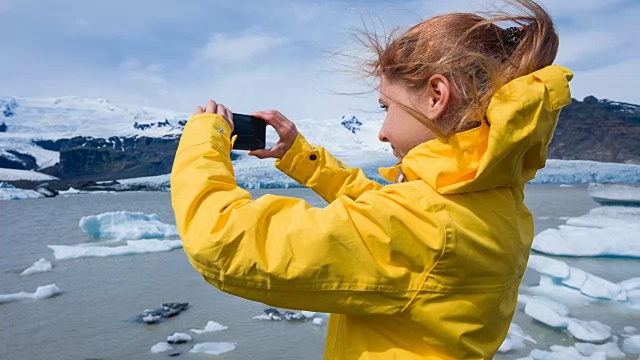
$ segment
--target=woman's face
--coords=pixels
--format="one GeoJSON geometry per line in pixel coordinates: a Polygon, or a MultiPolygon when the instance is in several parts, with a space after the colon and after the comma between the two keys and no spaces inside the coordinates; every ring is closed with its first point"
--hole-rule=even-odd
{"type": "Polygon", "coordinates": [[[434,133],[419,121],[405,111],[400,104],[403,104],[429,117],[429,103],[430,99],[427,92],[417,93],[405,87],[402,83],[395,81],[389,81],[381,76],[380,96],[379,100],[381,108],[385,109],[387,114],[379,134],[380,141],[390,143],[394,155],[400,162],[412,148],[420,144],[435,138],[434,133]]]}

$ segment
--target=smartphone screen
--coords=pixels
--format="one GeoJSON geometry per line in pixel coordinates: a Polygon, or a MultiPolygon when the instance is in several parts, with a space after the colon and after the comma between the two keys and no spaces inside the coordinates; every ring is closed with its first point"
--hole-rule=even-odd
{"type": "Polygon", "coordinates": [[[233,149],[240,150],[250,150],[263,149],[265,148],[266,126],[266,122],[263,120],[249,115],[233,113],[234,130],[231,136],[237,135],[238,136],[233,146],[233,149]]]}

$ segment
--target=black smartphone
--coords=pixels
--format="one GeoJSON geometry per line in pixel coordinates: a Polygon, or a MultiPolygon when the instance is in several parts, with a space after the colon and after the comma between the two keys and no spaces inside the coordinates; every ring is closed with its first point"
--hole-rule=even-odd
{"type": "Polygon", "coordinates": [[[249,115],[233,113],[234,130],[231,136],[237,135],[238,136],[233,146],[233,149],[240,150],[250,150],[263,149],[265,148],[266,126],[266,122],[263,120],[249,115]]]}

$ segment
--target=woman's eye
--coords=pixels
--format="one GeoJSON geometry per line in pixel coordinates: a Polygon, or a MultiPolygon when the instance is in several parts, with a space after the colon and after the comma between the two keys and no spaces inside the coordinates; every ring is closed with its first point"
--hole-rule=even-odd
{"type": "Polygon", "coordinates": [[[386,112],[388,109],[387,105],[380,103],[379,105],[381,109],[382,109],[386,112]]]}

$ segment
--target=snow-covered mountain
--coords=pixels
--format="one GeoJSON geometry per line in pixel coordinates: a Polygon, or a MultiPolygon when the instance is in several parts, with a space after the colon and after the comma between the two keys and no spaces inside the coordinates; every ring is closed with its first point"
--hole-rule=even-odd
{"type": "MultiPolygon", "coordinates": [[[[80,138],[65,140],[66,147],[79,148],[82,152],[70,154],[66,151],[62,162],[84,162],[85,170],[98,166],[88,160],[97,158],[108,161],[131,149],[127,159],[128,169],[116,169],[120,164],[106,164],[99,171],[107,171],[112,168],[118,179],[160,174],[169,172],[175,145],[189,114],[145,107],[112,104],[104,99],[85,99],[78,97],[67,97],[42,99],[7,97],[0,97],[0,167],[13,159],[15,163],[33,163],[29,170],[49,168],[60,161],[60,139],[80,138]],[[147,151],[143,157],[148,158],[150,153],[154,165],[162,162],[162,171],[136,168],[135,160],[141,157],[139,151],[147,151]]],[[[323,146],[350,166],[362,168],[369,176],[377,178],[377,167],[393,165],[396,161],[387,144],[379,142],[377,135],[383,120],[383,113],[364,113],[329,119],[293,119],[299,130],[310,142],[323,146]]],[[[640,165],[601,163],[589,161],[571,161],[551,160],[533,182],[556,183],[613,182],[640,182],[640,165]]],[[[245,152],[234,152],[234,164],[239,183],[246,187],[287,187],[295,184],[273,167],[273,160],[261,160],[247,156],[245,152]]],[[[26,172],[13,171],[0,179],[13,180],[38,178],[26,172]]],[[[154,187],[164,188],[168,183],[168,178],[161,176],[145,181],[132,181],[137,184],[155,183],[154,187]]],[[[267,146],[274,144],[278,136],[272,128],[267,127],[267,146]]]]}
{"type": "Polygon", "coordinates": [[[53,165],[59,161],[59,152],[45,149],[33,142],[39,140],[55,140],[79,136],[99,138],[144,136],[159,137],[167,135],[177,135],[181,133],[184,122],[188,119],[188,115],[168,110],[112,104],[107,99],[86,99],[75,96],[54,98],[34,98],[0,97],[0,156],[10,159],[18,160],[21,153],[33,156],[37,164],[37,169],[45,168],[53,165]]]}
{"type": "MultiPolygon", "coordinates": [[[[61,161],[59,139],[81,138],[68,143],[71,147],[87,146],[95,149],[105,148],[124,149],[125,146],[136,147],[135,141],[141,137],[177,139],[190,114],[152,108],[113,104],[105,99],[86,99],[75,96],[56,98],[32,98],[0,97],[0,167],[19,169],[19,167],[5,165],[13,160],[13,164],[25,164],[21,169],[32,170],[39,170],[50,167],[61,161]]],[[[355,165],[372,163],[390,165],[395,161],[387,144],[380,143],[377,139],[377,133],[383,118],[380,114],[348,115],[335,119],[305,119],[295,120],[300,131],[312,141],[321,144],[346,161],[352,159],[355,165]]],[[[267,145],[275,143],[278,135],[269,127],[267,133],[267,145]]],[[[243,158],[243,152],[238,152],[236,156],[243,158]]]]}

